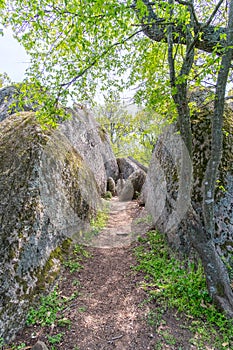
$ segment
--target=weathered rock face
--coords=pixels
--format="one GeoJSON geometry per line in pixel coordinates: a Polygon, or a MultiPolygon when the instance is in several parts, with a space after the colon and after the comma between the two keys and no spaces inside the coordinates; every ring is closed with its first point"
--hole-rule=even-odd
{"type": "Polygon", "coordinates": [[[129,201],[137,198],[141,191],[146,178],[146,173],[142,170],[137,170],[130,175],[126,181],[122,190],[120,193],[119,197],[119,201],[129,201]]]}
{"type": "Polygon", "coordinates": [[[20,106],[20,105],[17,100],[17,95],[21,94],[20,93],[15,86],[8,86],[10,87],[5,87],[1,89],[0,90],[0,122],[2,121],[10,115],[20,111],[33,111],[34,109],[31,103],[25,98],[24,101],[23,105],[20,106]]]}
{"type": "Polygon", "coordinates": [[[114,197],[116,194],[116,184],[112,177],[109,177],[107,180],[107,191],[109,191],[114,197]]]}
{"type": "MultiPolygon", "coordinates": [[[[219,174],[218,181],[216,185],[215,225],[215,241],[218,252],[226,258],[233,268],[233,259],[232,255],[233,247],[233,108],[226,104],[225,108],[223,150],[222,161],[219,168],[219,174]]],[[[210,133],[211,117],[213,109],[213,103],[209,103],[197,114],[193,118],[192,129],[196,136],[194,142],[194,157],[193,161],[194,183],[194,188],[192,200],[196,205],[196,210],[201,212],[202,194],[202,187],[201,178],[203,178],[205,166],[210,154],[210,133]]]]}
{"type": "Polygon", "coordinates": [[[84,230],[89,220],[100,204],[99,188],[92,172],[82,156],[63,133],[59,130],[43,131],[34,118],[34,113],[29,112],[18,115],[12,115],[0,123],[0,337],[6,341],[10,340],[23,323],[29,306],[37,295],[46,290],[59,273],[60,265],[69,243],[69,239],[78,239],[80,231],[84,230]]]}
{"type": "MultiPolygon", "coordinates": [[[[91,112],[81,105],[74,104],[73,109],[68,110],[73,117],[60,124],[60,128],[63,134],[65,134],[79,154],[83,157],[90,168],[92,170],[99,187],[99,191],[102,195],[106,191],[107,183],[107,178],[112,177],[116,181],[119,176],[119,171],[116,159],[111,148],[109,137],[106,132],[96,121],[91,112]]],[[[0,122],[17,111],[34,111],[37,106],[33,106],[31,101],[24,96],[22,104],[17,101],[17,97],[20,93],[15,86],[12,86],[0,89],[0,122]]]]}
{"type": "Polygon", "coordinates": [[[122,178],[121,178],[117,180],[116,187],[116,192],[117,196],[121,196],[120,195],[123,189],[125,184],[125,180],[122,178]]]}
{"type": "Polygon", "coordinates": [[[148,167],[147,167],[141,163],[131,156],[128,156],[128,160],[129,159],[135,163],[138,167],[146,173],[147,173],[148,169],[148,167]]]}
{"type": "Polygon", "coordinates": [[[129,158],[117,158],[117,162],[119,169],[120,175],[122,178],[126,180],[132,173],[138,170],[142,170],[135,162],[128,157],[129,158]]]}
{"type": "MultiPolygon", "coordinates": [[[[173,128],[164,133],[156,144],[143,192],[146,203],[146,207],[152,214],[156,227],[162,232],[166,233],[169,241],[178,248],[188,252],[190,247],[185,233],[188,229],[188,223],[186,217],[187,210],[191,202],[201,217],[202,213],[202,185],[205,168],[210,154],[210,128],[211,116],[213,112],[213,103],[210,103],[200,107],[200,111],[193,116],[192,126],[194,138],[193,145],[193,163],[190,159],[186,149],[179,135],[173,128]]],[[[223,255],[233,267],[232,257],[233,237],[233,123],[233,111],[230,107],[226,106],[224,129],[224,148],[222,162],[219,171],[219,182],[216,196],[215,219],[215,242],[220,255],[223,255]]]]}
{"type": "Polygon", "coordinates": [[[48,349],[45,343],[44,343],[40,341],[39,341],[30,349],[35,350],[48,350],[48,349]]]}
{"type": "Polygon", "coordinates": [[[109,138],[105,131],[95,120],[90,111],[80,108],[76,105],[74,105],[74,109],[71,110],[72,118],[60,125],[60,130],[65,134],[72,144],[75,149],[81,154],[92,171],[99,186],[99,189],[101,194],[105,192],[107,187],[107,178],[111,177],[115,180],[118,176],[119,171],[117,163],[110,144],[109,138]]]}
{"type": "Polygon", "coordinates": [[[159,230],[167,234],[168,238],[172,244],[179,245],[177,239],[176,230],[179,223],[184,217],[189,206],[190,202],[190,196],[192,185],[192,165],[187,151],[179,134],[176,133],[174,127],[169,127],[160,138],[157,143],[154,150],[148,172],[147,177],[143,191],[143,196],[146,203],[146,207],[153,217],[154,223],[159,230]]]}

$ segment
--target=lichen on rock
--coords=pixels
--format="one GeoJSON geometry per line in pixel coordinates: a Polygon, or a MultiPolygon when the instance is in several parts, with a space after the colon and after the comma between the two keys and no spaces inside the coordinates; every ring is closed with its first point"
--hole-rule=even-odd
{"type": "Polygon", "coordinates": [[[59,130],[43,130],[37,122],[33,112],[24,112],[7,117],[0,124],[0,263],[0,338],[9,341],[24,322],[29,305],[42,293],[48,290],[59,273],[63,257],[66,253],[69,240],[78,240],[80,232],[89,224],[90,219],[101,205],[100,199],[99,188],[92,171],[84,159],[74,147],[69,139],[59,130]]]}
{"type": "Polygon", "coordinates": [[[72,117],[68,120],[60,125],[60,129],[65,136],[69,139],[73,146],[85,160],[87,164],[92,171],[99,187],[100,194],[104,194],[107,188],[107,178],[112,177],[115,181],[118,177],[119,172],[117,162],[111,147],[109,137],[95,120],[91,111],[85,108],[80,108],[78,105],[74,104],[74,108],[69,110],[72,117]]]}
{"type": "MultiPolygon", "coordinates": [[[[174,126],[169,127],[167,131],[159,138],[154,150],[151,163],[148,172],[146,183],[144,187],[144,196],[147,208],[151,213],[154,219],[154,223],[158,229],[166,234],[169,242],[180,251],[188,254],[191,246],[187,236],[189,228],[189,223],[186,214],[191,203],[202,220],[203,182],[206,167],[210,154],[211,130],[211,117],[213,114],[213,101],[209,100],[208,102],[199,101],[196,109],[194,108],[192,116],[193,148],[193,155],[192,162],[187,152],[181,138],[174,126]]],[[[227,104],[225,108],[223,138],[223,151],[222,160],[219,168],[218,181],[216,185],[215,226],[215,235],[214,240],[218,253],[233,267],[232,253],[233,249],[233,169],[233,108],[227,104]]]]}

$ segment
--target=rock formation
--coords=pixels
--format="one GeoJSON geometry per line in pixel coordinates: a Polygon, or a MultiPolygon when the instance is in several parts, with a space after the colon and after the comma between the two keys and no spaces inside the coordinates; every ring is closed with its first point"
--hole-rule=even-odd
{"type": "Polygon", "coordinates": [[[128,201],[137,198],[140,193],[146,177],[146,173],[148,169],[140,163],[131,157],[127,158],[118,158],[117,161],[119,169],[119,178],[117,182],[116,189],[120,201],[128,201]]]}
{"type": "Polygon", "coordinates": [[[48,350],[48,349],[45,343],[41,341],[39,341],[30,349],[33,350],[48,350]]]}
{"type": "Polygon", "coordinates": [[[135,163],[138,167],[146,173],[147,173],[148,169],[148,167],[146,167],[146,166],[142,164],[131,156],[128,156],[128,160],[129,159],[135,163]]]}
{"type": "MultiPolygon", "coordinates": [[[[197,212],[201,215],[202,209],[202,184],[205,169],[210,152],[210,130],[211,116],[213,112],[213,103],[209,102],[199,106],[198,111],[192,116],[192,126],[194,138],[193,143],[193,160],[191,161],[187,151],[178,133],[176,133],[173,127],[169,129],[161,136],[156,145],[154,150],[145,185],[143,191],[147,209],[152,214],[156,227],[162,232],[166,233],[169,241],[178,249],[188,253],[190,247],[185,233],[188,229],[188,223],[185,215],[191,202],[197,212]]],[[[219,171],[219,180],[217,187],[215,213],[215,241],[216,247],[220,255],[233,267],[232,251],[233,243],[233,170],[232,166],[233,162],[233,109],[226,105],[224,127],[224,148],[222,160],[219,171]]]]}
{"type": "Polygon", "coordinates": [[[141,192],[143,185],[146,179],[146,173],[142,170],[137,170],[132,173],[125,182],[124,186],[119,195],[119,201],[129,201],[138,197],[141,192]]]}
{"type": "Polygon", "coordinates": [[[28,308],[41,293],[47,292],[57,277],[62,266],[62,262],[68,253],[71,241],[79,241],[80,234],[88,228],[90,220],[101,207],[101,200],[100,195],[106,191],[108,177],[118,178],[118,166],[105,131],[96,123],[91,113],[76,107],[69,110],[72,116],[56,129],[44,130],[36,120],[34,112],[21,112],[17,114],[11,114],[19,110],[32,110],[29,104],[25,103],[20,108],[15,101],[15,107],[9,108],[15,98],[14,87],[0,89],[0,121],[0,187],[0,337],[7,341],[13,338],[16,332],[24,323],[28,308]]]}
{"type": "Polygon", "coordinates": [[[24,100],[24,102],[21,106],[17,98],[20,94],[20,91],[14,86],[9,86],[1,89],[0,90],[0,122],[2,121],[10,115],[20,111],[33,111],[37,108],[31,104],[33,103],[31,103],[25,96],[24,100]]]}
{"type": "Polygon", "coordinates": [[[109,191],[112,195],[113,196],[117,195],[116,194],[116,184],[113,178],[111,177],[110,176],[107,180],[107,191],[109,191]]]}
{"type": "MultiPolygon", "coordinates": [[[[8,87],[0,90],[0,247],[0,337],[6,342],[11,340],[19,328],[23,325],[28,309],[41,294],[48,292],[57,277],[62,267],[62,263],[68,253],[71,242],[79,240],[84,231],[88,229],[90,220],[101,207],[101,196],[107,190],[107,180],[111,179],[113,185],[119,178],[119,168],[111,148],[108,136],[105,131],[95,120],[91,112],[77,105],[69,111],[71,118],[62,123],[55,129],[43,129],[36,119],[34,111],[38,108],[27,97],[19,103],[16,98],[20,92],[14,87],[8,87]]],[[[133,187],[132,199],[141,188],[146,174],[130,159],[121,159],[119,163],[120,171],[133,187]]],[[[115,190],[111,188],[114,195],[115,190]]]]}
{"type": "Polygon", "coordinates": [[[37,123],[32,112],[25,112],[18,115],[13,115],[4,120],[0,125],[0,248],[0,337],[9,340],[23,323],[29,305],[33,301],[35,296],[47,290],[58,274],[63,257],[69,244],[69,239],[78,239],[80,231],[84,230],[100,204],[99,188],[92,172],[83,158],[72,145],[68,139],[60,130],[44,131],[37,123]]]}
{"type": "Polygon", "coordinates": [[[102,195],[107,190],[107,178],[111,177],[116,180],[119,172],[117,163],[110,144],[109,137],[106,132],[95,120],[91,112],[85,109],[81,109],[74,105],[74,109],[69,109],[73,117],[60,125],[60,128],[62,132],[70,141],[75,149],[81,154],[92,171],[99,186],[99,190],[102,195]]]}
{"type": "MultiPolygon", "coordinates": [[[[92,171],[99,186],[99,191],[102,195],[106,191],[107,183],[107,178],[112,177],[116,181],[119,176],[119,171],[117,162],[111,147],[109,137],[105,130],[96,121],[91,111],[80,105],[75,103],[73,107],[66,110],[71,114],[71,118],[59,124],[63,134],[67,136],[73,146],[84,159],[92,171]]],[[[24,96],[20,104],[16,98],[23,94],[15,86],[11,86],[0,89],[0,122],[14,113],[21,111],[34,111],[38,108],[28,98],[24,96]]]]}
{"type": "Polygon", "coordinates": [[[117,158],[118,167],[119,167],[120,176],[125,180],[134,172],[140,169],[140,168],[135,162],[128,158],[117,158]]]}

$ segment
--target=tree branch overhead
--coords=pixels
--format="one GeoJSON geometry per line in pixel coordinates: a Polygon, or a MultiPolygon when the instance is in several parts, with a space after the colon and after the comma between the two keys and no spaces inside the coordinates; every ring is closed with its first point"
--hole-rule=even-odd
{"type": "MultiPolygon", "coordinates": [[[[217,49],[218,54],[221,54],[221,49],[226,46],[226,40],[224,39],[226,34],[226,27],[217,27],[213,25],[210,25],[210,21],[207,21],[207,23],[198,23],[198,21],[195,21],[194,26],[194,35],[197,36],[197,40],[195,42],[195,47],[200,50],[210,53],[217,49]]],[[[145,15],[140,19],[143,32],[147,37],[154,41],[159,42],[163,41],[167,43],[167,28],[161,24],[166,20],[163,18],[159,18],[156,13],[155,7],[153,5],[156,3],[152,3],[146,0],[142,0],[147,9],[147,15],[145,15]]],[[[184,30],[184,26],[177,23],[173,23],[174,31],[173,42],[178,44],[179,43],[186,44],[186,34],[184,30]]],[[[217,11],[213,11],[214,15],[217,11]]],[[[219,4],[215,7],[218,8],[219,4]]]]}

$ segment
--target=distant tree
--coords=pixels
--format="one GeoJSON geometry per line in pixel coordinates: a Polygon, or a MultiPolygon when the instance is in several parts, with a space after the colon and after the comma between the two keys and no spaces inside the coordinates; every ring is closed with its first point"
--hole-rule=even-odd
{"type": "Polygon", "coordinates": [[[120,99],[119,94],[114,93],[110,93],[109,95],[104,97],[104,103],[97,105],[95,110],[96,116],[97,121],[107,130],[116,156],[120,156],[123,150],[123,140],[128,134],[132,132],[132,126],[133,128],[132,121],[133,117],[127,110],[126,106],[122,104],[120,99]]]}
{"type": "Polygon", "coordinates": [[[149,164],[154,146],[158,137],[161,133],[166,122],[163,117],[154,112],[155,111],[140,108],[137,110],[134,104],[134,111],[132,105],[123,104],[118,94],[114,93],[115,94],[110,93],[109,96],[105,96],[104,103],[96,106],[95,111],[97,121],[107,130],[110,137],[110,140],[116,157],[132,156],[139,161],[147,165],[149,164]]]}

